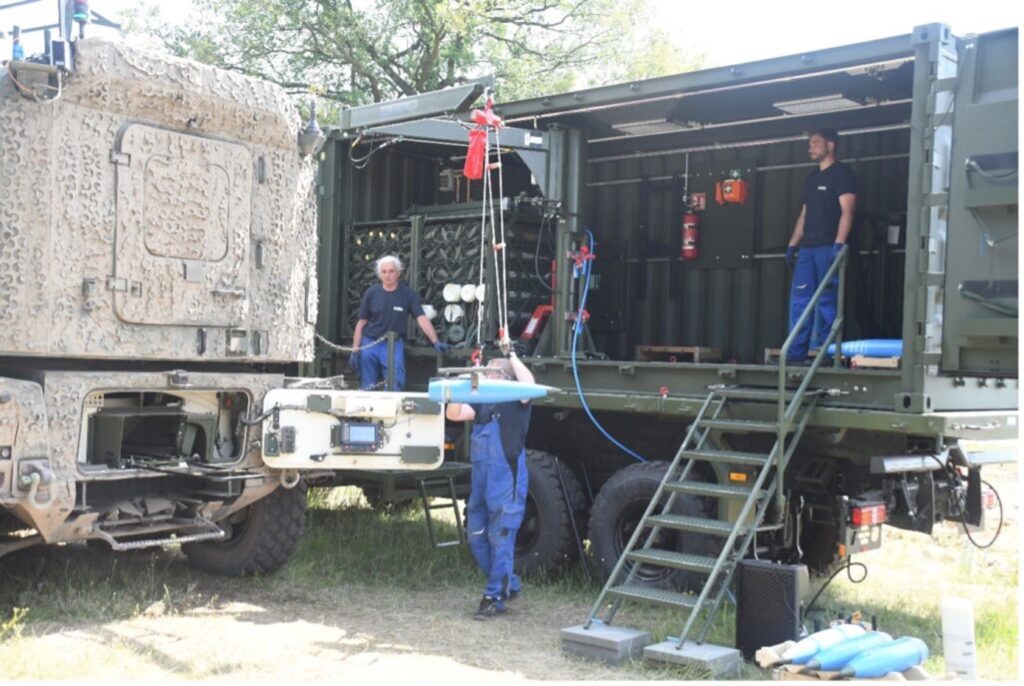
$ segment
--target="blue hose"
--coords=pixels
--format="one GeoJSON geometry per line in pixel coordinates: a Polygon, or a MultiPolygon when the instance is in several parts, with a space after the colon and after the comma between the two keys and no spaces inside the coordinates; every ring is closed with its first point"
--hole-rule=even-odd
{"type": "MultiPolygon", "coordinates": [[[[594,416],[589,407],[579,380],[577,361],[577,347],[578,337],[583,325],[583,315],[589,290],[592,259],[583,262],[584,285],[573,331],[571,359],[573,373],[576,389],[584,411],[598,430],[611,442],[636,460],[642,462],[648,462],[645,458],[624,445],[608,433],[594,416]]],[[[590,253],[594,253],[594,237],[589,228],[586,232],[589,241],[590,253]]]]}

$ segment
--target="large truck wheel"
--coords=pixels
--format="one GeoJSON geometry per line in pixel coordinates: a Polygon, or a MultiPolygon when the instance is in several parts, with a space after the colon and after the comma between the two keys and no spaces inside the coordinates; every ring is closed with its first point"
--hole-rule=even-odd
{"type": "Polygon", "coordinates": [[[192,565],[205,571],[228,576],[236,576],[273,573],[284,565],[294,550],[304,531],[306,506],[306,484],[302,481],[292,489],[279,488],[267,496],[255,502],[218,524],[228,529],[227,537],[220,541],[207,541],[184,544],[182,550],[192,565]]]}
{"type": "MultiPolygon", "coordinates": [[[[611,575],[629,540],[668,469],[668,464],[660,461],[634,464],[617,472],[603,486],[594,501],[589,528],[591,546],[590,551],[606,580],[611,575]]],[[[634,582],[660,589],[677,590],[695,590],[700,588],[707,576],[690,571],[642,565],[634,577],[634,582]]],[[[711,536],[662,528],[652,545],[653,548],[669,550],[699,555],[717,555],[716,543],[711,536]]],[[[714,502],[687,494],[677,494],[672,513],[694,517],[714,518],[714,502]]],[[[627,573],[633,563],[628,562],[625,568],[627,573]]],[[[637,547],[641,547],[645,538],[641,538],[637,547]]],[[[669,498],[666,492],[662,500],[669,498]]]]}
{"type": "Polygon", "coordinates": [[[574,520],[581,540],[585,537],[585,523],[586,501],[580,483],[566,464],[556,465],[554,456],[543,451],[527,450],[526,463],[529,476],[529,487],[524,518],[516,538],[515,563],[516,573],[523,576],[546,577],[557,576],[579,559],[579,548],[573,526],[574,520]],[[559,466],[565,486],[564,493],[558,475],[559,466]],[[564,494],[568,494],[568,503],[564,494]]]}

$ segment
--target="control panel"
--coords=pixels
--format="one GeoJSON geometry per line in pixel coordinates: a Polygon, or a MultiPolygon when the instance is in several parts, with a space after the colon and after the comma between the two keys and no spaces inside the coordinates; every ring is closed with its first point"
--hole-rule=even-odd
{"type": "Polygon", "coordinates": [[[426,393],[387,392],[283,388],[270,391],[264,398],[261,447],[263,458],[268,466],[284,469],[323,469],[426,470],[439,466],[443,459],[444,433],[444,404],[430,401],[426,393]]]}

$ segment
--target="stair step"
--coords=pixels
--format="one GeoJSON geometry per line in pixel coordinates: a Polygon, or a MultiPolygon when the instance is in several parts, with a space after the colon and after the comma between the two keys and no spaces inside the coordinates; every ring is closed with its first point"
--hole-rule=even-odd
{"type": "MultiPolygon", "coordinates": [[[[750,487],[707,483],[694,481],[670,481],[665,484],[665,488],[671,492],[726,498],[738,498],[747,499],[753,491],[750,487]]],[[[758,490],[758,497],[763,497],[765,490],[758,490]]]]}
{"type": "MultiPolygon", "coordinates": [[[[699,426],[712,429],[720,429],[728,432],[739,433],[748,433],[752,432],[769,433],[773,434],[778,432],[778,426],[776,422],[766,421],[726,419],[701,419],[699,426]]],[[[791,425],[787,432],[793,432],[795,427],[791,425]]]]}
{"type": "Polygon", "coordinates": [[[696,605],[698,597],[677,592],[655,589],[639,584],[625,584],[608,589],[608,593],[614,597],[679,608],[693,609],[696,605]]]}
{"type": "Polygon", "coordinates": [[[765,464],[769,458],[768,454],[714,450],[708,449],[702,449],[700,450],[689,450],[683,451],[682,456],[684,459],[688,459],[748,466],[760,466],[765,464]]]}
{"type": "MultiPolygon", "coordinates": [[[[645,521],[645,525],[656,526],[673,529],[706,533],[719,536],[726,537],[731,533],[734,527],[734,523],[710,519],[672,514],[652,515],[645,521]]],[[[740,533],[745,533],[749,527],[742,527],[740,533]]]]}
{"type": "Polygon", "coordinates": [[[627,558],[641,563],[664,567],[689,570],[709,574],[713,571],[716,563],[716,558],[659,549],[644,549],[628,553],[627,558]]]}

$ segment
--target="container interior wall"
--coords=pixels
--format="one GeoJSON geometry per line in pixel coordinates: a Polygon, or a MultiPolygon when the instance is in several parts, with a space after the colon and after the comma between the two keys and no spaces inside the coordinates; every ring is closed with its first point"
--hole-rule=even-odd
{"type": "MultiPolygon", "coordinates": [[[[782,257],[801,206],[800,197],[803,181],[812,170],[805,139],[753,146],[670,154],[649,153],[641,157],[589,161],[584,217],[598,239],[597,286],[587,303],[592,315],[591,329],[599,349],[616,359],[632,359],[636,345],[705,346],[720,348],[724,361],[759,362],[766,348],[780,348],[787,334],[790,270],[782,257]],[[683,194],[705,193],[706,211],[702,211],[697,261],[680,261],[683,194]],[[728,178],[735,169],[748,184],[747,203],[719,205],[715,200],[715,182],[728,178]]],[[[839,156],[853,168],[858,184],[852,260],[847,279],[845,339],[901,337],[905,221],[908,172],[909,129],[898,126],[893,129],[843,136],[839,156]]]]}
{"type": "Polygon", "coordinates": [[[332,189],[336,195],[330,212],[325,213],[329,223],[322,226],[321,246],[329,246],[329,254],[324,255],[321,269],[338,275],[332,280],[322,279],[321,301],[327,311],[321,311],[322,326],[326,336],[337,342],[351,337],[354,321],[347,310],[345,294],[349,288],[365,288],[371,284],[352,284],[345,266],[350,258],[347,252],[353,248],[347,238],[352,233],[351,228],[355,223],[393,220],[414,205],[429,206],[441,201],[438,185],[439,159],[391,148],[372,156],[362,169],[352,164],[348,141],[331,141],[332,151],[327,160],[334,165],[331,176],[336,179],[332,189]]]}

